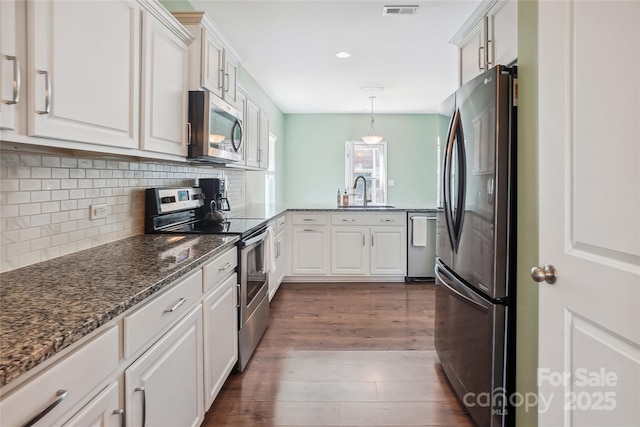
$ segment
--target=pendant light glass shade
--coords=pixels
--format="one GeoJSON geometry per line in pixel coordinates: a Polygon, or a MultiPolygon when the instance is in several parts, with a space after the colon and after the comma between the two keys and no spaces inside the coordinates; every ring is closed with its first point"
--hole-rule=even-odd
{"type": "Polygon", "coordinates": [[[362,139],[365,143],[370,144],[374,144],[379,143],[382,141],[383,137],[376,134],[374,126],[373,103],[374,98],[375,100],[375,96],[370,96],[371,102],[371,121],[369,133],[367,136],[362,137],[362,139]]]}

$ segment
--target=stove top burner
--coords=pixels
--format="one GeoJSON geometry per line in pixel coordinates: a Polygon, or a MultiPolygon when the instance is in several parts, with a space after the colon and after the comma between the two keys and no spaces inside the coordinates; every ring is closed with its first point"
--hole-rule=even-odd
{"type": "Polygon", "coordinates": [[[234,234],[244,236],[250,234],[265,225],[265,219],[230,218],[228,218],[226,222],[219,224],[213,224],[205,220],[201,220],[190,223],[168,228],[164,231],[174,233],[203,234],[234,234]]]}

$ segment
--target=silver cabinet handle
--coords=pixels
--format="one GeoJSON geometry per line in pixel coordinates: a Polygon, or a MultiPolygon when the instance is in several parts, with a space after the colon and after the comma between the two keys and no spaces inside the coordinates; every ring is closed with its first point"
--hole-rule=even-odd
{"type": "Polygon", "coordinates": [[[191,145],[192,139],[192,127],[190,122],[187,122],[186,125],[187,132],[186,139],[187,145],[191,145]]]}
{"type": "Polygon", "coordinates": [[[314,232],[317,230],[313,229],[303,229],[304,232],[314,232]]]}
{"type": "Polygon", "coordinates": [[[50,75],[48,71],[42,70],[36,70],[37,74],[41,74],[45,75],[45,106],[44,110],[36,110],[36,113],[41,115],[50,114],[50,103],[52,94],[51,93],[51,86],[50,75]]]}
{"type": "Polygon", "coordinates": [[[218,88],[222,90],[224,90],[225,82],[225,72],[223,68],[219,70],[219,73],[220,75],[218,88]]]}
{"type": "Polygon", "coordinates": [[[306,222],[313,222],[317,221],[317,219],[311,218],[303,218],[303,221],[306,222]]]}
{"type": "Polygon", "coordinates": [[[230,268],[232,265],[232,264],[228,262],[221,268],[219,268],[219,271],[224,271],[230,268]]]}
{"type": "Polygon", "coordinates": [[[371,245],[373,248],[374,244],[374,234],[371,234],[371,245]]]}
{"type": "Polygon", "coordinates": [[[240,308],[241,290],[241,286],[238,282],[238,284],[236,284],[237,293],[236,304],[236,308],[240,308]]]}
{"type": "Polygon", "coordinates": [[[393,222],[396,220],[392,219],[382,219],[379,221],[384,222],[393,222]]]}
{"type": "Polygon", "coordinates": [[[186,302],[187,298],[185,297],[181,297],[179,301],[170,309],[164,310],[165,313],[169,313],[173,312],[186,302]]]}
{"type": "Polygon", "coordinates": [[[113,411],[113,415],[119,415],[120,419],[120,423],[121,427],[126,427],[125,411],[122,409],[118,409],[113,411]]]}
{"type": "Polygon", "coordinates": [[[356,220],[352,218],[348,218],[350,219],[343,219],[340,221],[345,222],[353,222],[356,220]]]}
{"type": "Polygon", "coordinates": [[[13,77],[12,88],[13,92],[11,100],[5,100],[4,103],[10,105],[18,103],[19,101],[21,82],[19,67],[19,59],[15,56],[9,55],[5,55],[5,58],[9,61],[13,61],[13,77]]]}
{"type": "Polygon", "coordinates": [[[146,395],[145,388],[143,387],[138,387],[134,389],[134,392],[141,392],[142,394],[142,427],[146,427],[146,395]]]}
{"type": "Polygon", "coordinates": [[[58,390],[56,393],[56,399],[48,406],[38,414],[34,417],[21,426],[23,427],[30,427],[37,423],[40,420],[50,412],[64,400],[68,395],[68,390],[58,390]]]}
{"type": "Polygon", "coordinates": [[[230,84],[230,77],[228,73],[225,73],[224,76],[225,76],[224,85],[224,90],[225,92],[229,92],[230,84]]]}
{"type": "Polygon", "coordinates": [[[363,246],[367,245],[365,243],[365,235],[366,234],[362,233],[362,244],[363,246]]]}
{"type": "Polygon", "coordinates": [[[480,71],[484,71],[483,61],[481,59],[482,56],[485,56],[480,53],[484,51],[484,46],[479,46],[478,49],[478,67],[480,71]]]}

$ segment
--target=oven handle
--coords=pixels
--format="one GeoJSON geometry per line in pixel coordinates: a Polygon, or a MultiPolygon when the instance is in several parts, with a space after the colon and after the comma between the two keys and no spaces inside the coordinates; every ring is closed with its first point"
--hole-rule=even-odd
{"type": "Polygon", "coordinates": [[[245,248],[256,243],[258,243],[266,239],[267,233],[266,231],[255,237],[245,240],[242,241],[242,247],[245,248]]]}

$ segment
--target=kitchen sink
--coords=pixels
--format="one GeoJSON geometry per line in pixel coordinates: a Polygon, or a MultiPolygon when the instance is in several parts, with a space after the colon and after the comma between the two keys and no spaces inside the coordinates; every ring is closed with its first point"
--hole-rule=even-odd
{"type": "Polygon", "coordinates": [[[394,205],[369,205],[365,207],[366,206],[358,205],[351,205],[347,206],[340,206],[339,209],[394,209],[397,207],[394,205]]]}

